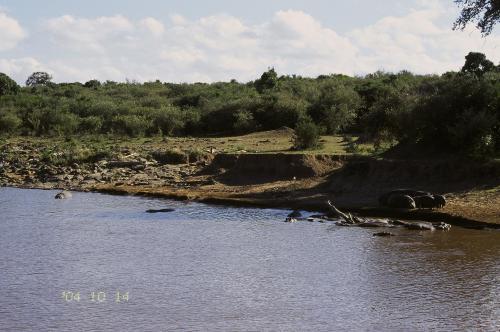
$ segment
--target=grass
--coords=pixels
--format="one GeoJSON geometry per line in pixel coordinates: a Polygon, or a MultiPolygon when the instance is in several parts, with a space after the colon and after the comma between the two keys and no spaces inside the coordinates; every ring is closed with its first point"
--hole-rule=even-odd
{"type": "MultiPolygon", "coordinates": [[[[323,154],[346,155],[352,154],[373,155],[375,150],[372,144],[356,144],[353,150],[352,143],[358,138],[346,139],[341,136],[322,136],[320,141],[321,145],[318,149],[299,151],[293,151],[291,148],[293,144],[293,131],[289,129],[284,129],[272,131],[259,132],[241,136],[227,137],[204,137],[200,138],[180,137],[166,137],[124,138],[101,136],[84,136],[70,139],[79,145],[89,147],[96,147],[96,150],[107,150],[116,151],[120,148],[140,148],[151,151],[160,150],[173,150],[207,152],[214,148],[216,153],[275,153],[298,154],[323,154]]],[[[14,137],[7,139],[2,143],[18,143],[22,142],[64,146],[67,141],[63,138],[14,137]]]]}

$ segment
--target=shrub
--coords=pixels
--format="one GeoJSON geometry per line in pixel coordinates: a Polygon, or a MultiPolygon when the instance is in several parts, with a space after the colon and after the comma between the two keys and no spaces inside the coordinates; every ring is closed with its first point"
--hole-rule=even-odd
{"type": "Polygon", "coordinates": [[[309,119],[305,119],[300,121],[295,129],[294,144],[294,149],[299,150],[315,148],[319,147],[319,142],[320,136],[318,127],[309,119]]]}
{"type": "Polygon", "coordinates": [[[9,112],[4,114],[0,113],[0,134],[5,133],[12,133],[16,131],[18,129],[22,122],[20,118],[12,112],[9,112]]]}
{"type": "Polygon", "coordinates": [[[101,129],[103,125],[103,121],[102,118],[95,116],[88,116],[90,117],[83,118],[80,120],[79,129],[78,127],[80,133],[95,134],[100,133],[101,129]]]}
{"type": "Polygon", "coordinates": [[[155,160],[161,164],[184,164],[189,162],[189,156],[184,152],[177,149],[172,149],[174,150],[158,151],[153,151],[152,156],[155,160]]]}
{"type": "Polygon", "coordinates": [[[139,137],[144,135],[146,131],[150,126],[150,121],[144,117],[135,115],[118,115],[113,118],[111,123],[111,127],[114,133],[125,135],[132,137],[139,137]]]}

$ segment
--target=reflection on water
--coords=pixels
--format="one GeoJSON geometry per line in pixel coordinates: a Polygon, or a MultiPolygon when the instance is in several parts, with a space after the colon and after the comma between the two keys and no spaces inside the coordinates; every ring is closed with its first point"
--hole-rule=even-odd
{"type": "Polygon", "coordinates": [[[103,330],[107,331],[238,330],[328,331],[335,330],[463,330],[472,329],[497,331],[500,327],[500,232],[454,229],[449,232],[421,232],[398,230],[398,236],[389,238],[372,237],[375,230],[337,227],[318,223],[282,223],[288,211],[229,208],[133,197],[120,197],[95,194],[75,193],[72,200],[54,201],[54,192],[0,188],[0,329],[7,331],[68,331],[103,330]],[[175,207],[174,213],[145,214],[144,210],[175,207]]]}

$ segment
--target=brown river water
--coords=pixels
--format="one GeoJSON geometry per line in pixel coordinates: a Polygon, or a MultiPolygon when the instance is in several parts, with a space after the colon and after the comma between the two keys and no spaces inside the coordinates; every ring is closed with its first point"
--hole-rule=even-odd
{"type": "Polygon", "coordinates": [[[0,331],[429,331],[500,331],[500,230],[471,230],[454,227],[449,231],[425,232],[397,229],[395,237],[373,237],[378,230],[336,226],[332,223],[282,223],[289,211],[282,210],[234,208],[133,197],[113,196],[89,193],[75,193],[71,200],[54,200],[55,191],[27,190],[0,188],[0,331]],[[171,213],[147,214],[146,209],[175,208],[171,213]]]}

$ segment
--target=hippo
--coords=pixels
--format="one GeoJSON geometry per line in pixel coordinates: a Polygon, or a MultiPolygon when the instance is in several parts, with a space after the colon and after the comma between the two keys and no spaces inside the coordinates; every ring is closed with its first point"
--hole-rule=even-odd
{"type": "Polygon", "coordinates": [[[152,209],[146,210],[146,213],[164,213],[176,211],[174,209],[170,208],[166,208],[164,209],[152,209]]]}
{"type": "Polygon", "coordinates": [[[392,191],[385,193],[379,197],[379,204],[382,206],[389,206],[389,198],[393,195],[406,195],[411,197],[424,196],[429,196],[432,194],[431,193],[424,191],[420,191],[409,189],[397,189],[392,191]]]}
{"type": "Polygon", "coordinates": [[[55,199],[68,199],[72,197],[72,194],[68,191],[65,190],[55,195],[55,199]]]}
{"type": "Polygon", "coordinates": [[[298,218],[302,217],[302,213],[299,210],[295,210],[289,214],[288,213],[288,217],[293,218],[298,218]]]}
{"type": "Polygon", "coordinates": [[[388,206],[392,208],[411,209],[415,209],[416,207],[415,200],[414,202],[413,198],[408,195],[392,194],[389,198],[388,202],[388,206]]]}
{"type": "Polygon", "coordinates": [[[374,232],[373,236],[386,237],[394,236],[396,235],[390,232],[384,231],[381,232],[375,233],[374,232]]]}
{"type": "Polygon", "coordinates": [[[445,196],[441,195],[434,195],[435,203],[436,203],[436,207],[441,208],[445,206],[446,204],[446,200],[445,196]]]}
{"type": "Polygon", "coordinates": [[[417,208],[427,208],[431,209],[437,207],[437,205],[435,197],[431,195],[426,195],[424,196],[420,196],[414,197],[414,200],[417,208]]]}

